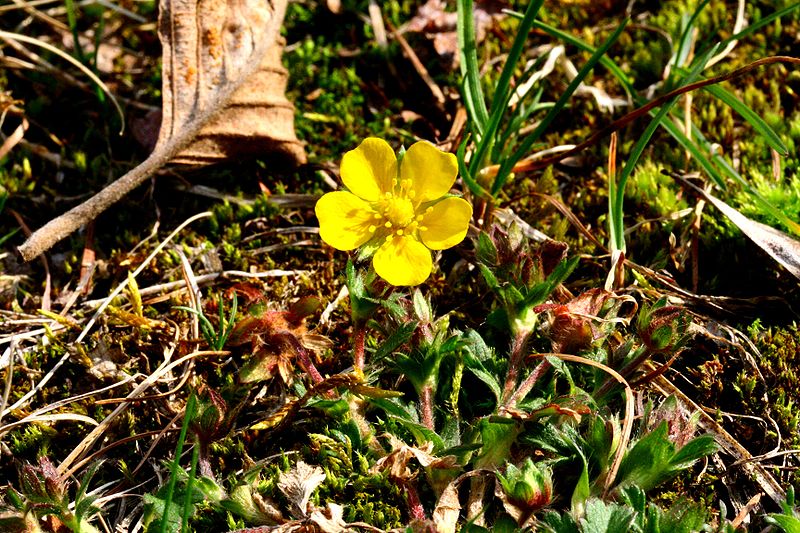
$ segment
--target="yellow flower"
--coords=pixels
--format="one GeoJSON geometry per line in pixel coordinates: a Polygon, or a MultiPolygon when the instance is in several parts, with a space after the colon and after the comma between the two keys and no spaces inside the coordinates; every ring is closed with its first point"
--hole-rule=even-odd
{"type": "Polygon", "coordinates": [[[394,286],[417,286],[427,279],[432,269],[431,250],[443,250],[454,246],[465,238],[472,213],[472,206],[462,198],[446,196],[455,181],[458,170],[456,156],[442,152],[429,142],[421,141],[413,144],[399,162],[388,142],[378,138],[367,138],[357,148],[346,153],[341,164],[341,178],[350,192],[340,191],[325,194],[317,203],[315,209],[320,226],[320,235],[324,242],[339,250],[352,250],[371,241],[380,244],[373,258],[373,265],[378,275],[394,286]]]}

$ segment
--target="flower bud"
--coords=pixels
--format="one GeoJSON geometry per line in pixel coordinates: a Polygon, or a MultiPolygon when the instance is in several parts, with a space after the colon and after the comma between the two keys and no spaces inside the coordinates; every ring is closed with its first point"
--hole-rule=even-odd
{"type": "Polygon", "coordinates": [[[192,428],[202,442],[208,443],[223,436],[226,432],[226,426],[227,404],[218,392],[208,389],[198,396],[198,401],[195,414],[192,423],[192,428]]]}
{"type": "Polygon", "coordinates": [[[529,515],[533,512],[549,504],[552,500],[553,485],[552,480],[552,474],[549,468],[535,464],[530,458],[526,458],[521,469],[511,464],[507,466],[505,475],[496,474],[505,495],[503,501],[507,511],[514,517],[529,515]],[[517,512],[512,512],[511,508],[517,512]]]}
{"type": "Polygon", "coordinates": [[[639,335],[646,347],[652,352],[674,352],[684,344],[688,338],[687,332],[691,319],[684,309],[676,306],[669,306],[663,305],[662,300],[649,309],[643,309],[639,316],[637,327],[639,335]]]}

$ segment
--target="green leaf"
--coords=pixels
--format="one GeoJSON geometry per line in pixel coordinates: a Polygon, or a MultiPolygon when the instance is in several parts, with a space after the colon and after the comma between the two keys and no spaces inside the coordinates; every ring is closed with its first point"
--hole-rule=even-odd
{"type": "Polygon", "coordinates": [[[501,287],[497,279],[494,274],[485,264],[479,263],[478,266],[487,284],[492,291],[499,291],[501,287]]]}
{"type": "Polygon", "coordinates": [[[758,115],[749,107],[733,95],[718,85],[711,85],[704,88],[705,90],[730,107],[740,115],[753,127],[756,132],[764,138],[771,148],[772,148],[785,158],[789,153],[788,149],[776,132],[758,115]]]}
{"type": "Polygon", "coordinates": [[[464,358],[466,368],[488,387],[495,396],[495,400],[499,403],[502,392],[500,383],[493,375],[488,372],[480,361],[470,353],[464,358]]]}
{"type": "Polygon", "coordinates": [[[410,421],[404,418],[393,416],[388,417],[398,422],[411,432],[417,442],[417,446],[423,446],[429,442],[433,443],[433,449],[434,453],[439,452],[445,448],[444,440],[434,431],[421,424],[410,421]]]}
{"type": "Polygon", "coordinates": [[[670,463],[673,470],[681,470],[687,468],[700,459],[716,452],[718,447],[713,436],[709,435],[703,435],[693,439],[687,443],[675,454],[670,463]]]}
{"type": "Polygon", "coordinates": [[[585,517],[580,520],[581,528],[582,533],[630,533],[630,527],[634,520],[634,512],[630,509],[616,504],[606,503],[598,499],[593,499],[588,501],[586,506],[585,517]]]}
{"type": "Polygon", "coordinates": [[[634,445],[624,456],[617,475],[617,486],[637,485],[643,490],[650,490],[672,474],[671,463],[675,450],[675,446],[668,438],[668,427],[665,420],[657,428],[640,439],[634,445]]]}
{"type": "Polygon", "coordinates": [[[404,404],[398,399],[394,398],[389,399],[377,398],[367,398],[366,401],[371,404],[383,410],[388,415],[395,418],[401,418],[408,422],[415,423],[419,423],[418,414],[413,406],[404,404]]]}
{"type": "Polygon", "coordinates": [[[543,519],[543,523],[548,529],[554,533],[580,533],[580,530],[577,524],[570,514],[566,513],[561,514],[551,511],[546,513],[543,519]]]}
{"type": "Polygon", "coordinates": [[[492,421],[487,419],[482,419],[479,423],[479,429],[483,446],[482,451],[475,464],[475,468],[487,468],[492,469],[497,468],[506,463],[510,455],[511,446],[513,445],[521,429],[514,420],[504,419],[492,421]]]}
{"type": "Polygon", "coordinates": [[[585,505],[591,494],[589,479],[588,465],[585,457],[581,450],[576,447],[575,450],[577,451],[582,463],[581,474],[571,496],[571,508],[573,515],[578,516],[583,515],[586,509],[585,505]]]}
{"type": "Polygon", "coordinates": [[[800,533],[800,519],[796,518],[796,517],[778,514],[769,514],[768,520],[782,529],[785,533],[800,533]]]}
{"type": "Polygon", "coordinates": [[[376,350],[372,358],[373,363],[377,363],[388,357],[411,338],[419,323],[416,321],[411,321],[400,325],[376,350]]]}
{"type": "Polygon", "coordinates": [[[578,265],[580,258],[576,256],[560,262],[552,271],[545,281],[533,287],[526,295],[519,307],[526,308],[537,305],[545,301],[556,288],[560,284],[565,281],[578,265]]]}
{"type": "Polygon", "coordinates": [[[143,522],[146,533],[152,533],[160,531],[168,531],[175,532],[180,531],[182,517],[181,516],[180,508],[178,504],[165,506],[165,499],[159,497],[151,494],[144,494],[143,498],[144,504],[144,511],[143,522]],[[164,517],[165,507],[167,508],[167,513],[164,517]]]}
{"type": "Polygon", "coordinates": [[[496,266],[498,259],[498,251],[494,243],[487,233],[482,230],[478,237],[476,249],[476,257],[480,262],[491,266],[496,266]]]}
{"type": "Polygon", "coordinates": [[[459,0],[457,4],[457,35],[461,69],[464,80],[464,100],[466,108],[478,134],[482,135],[488,119],[488,114],[480,80],[480,70],[477,59],[477,48],[473,25],[473,5],[472,0],[459,0]]]}
{"type": "Polygon", "coordinates": [[[430,302],[426,299],[420,290],[416,288],[413,293],[413,305],[415,313],[420,321],[424,323],[431,323],[433,319],[433,315],[430,302]]]}

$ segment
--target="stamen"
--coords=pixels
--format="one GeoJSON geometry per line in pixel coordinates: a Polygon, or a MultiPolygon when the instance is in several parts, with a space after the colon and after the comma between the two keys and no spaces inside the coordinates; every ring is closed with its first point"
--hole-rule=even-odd
{"type": "Polygon", "coordinates": [[[403,229],[398,229],[396,233],[398,236],[402,236],[404,232],[403,233],[403,229]]]}
{"type": "Polygon", "coordinates": [[[422,215],[417,215],[415,218],[416,221],[419,222],[423,220],[424,216],[422,215]]]}
{"type": "Polygon", "coordinates": [[[370,225],[368,229],[368,230],[370,233],[374,233],[376,230],[377,229],[375,225],[370,225]]]}
{"type": "Polygon", "coordinates": [[[388,221],[384,224],[384,227],[388,229],[388,228],[392,228],[392,223],[388,221]]]}
{"type": "Polygon", "coordinates": [[[425,226],[419,226],[419,231],[422,232],[428,231],[428,228],[425,226]]]}
{"type": "Polygon", "coordinates": [[[412,189],[407,192],[407,197],[410,199],[414,199],[415,197],[415,191],[412,189]]]}

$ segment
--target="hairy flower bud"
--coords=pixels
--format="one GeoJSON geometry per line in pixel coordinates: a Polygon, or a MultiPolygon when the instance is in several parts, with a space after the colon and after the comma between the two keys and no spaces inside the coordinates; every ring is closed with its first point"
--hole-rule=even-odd
{"type": "Polygon", "coordinates": [[[522,527],[529,527],[533,520],[533,513],[551,503],[553,494],[552,471],[547,467],[538,465],[527,457],[521,468],[508,464],[505,474],[496,473],[499,484],[496,490],[496,494],[502,501],[505,509],[517,522],[522,527]]]}

